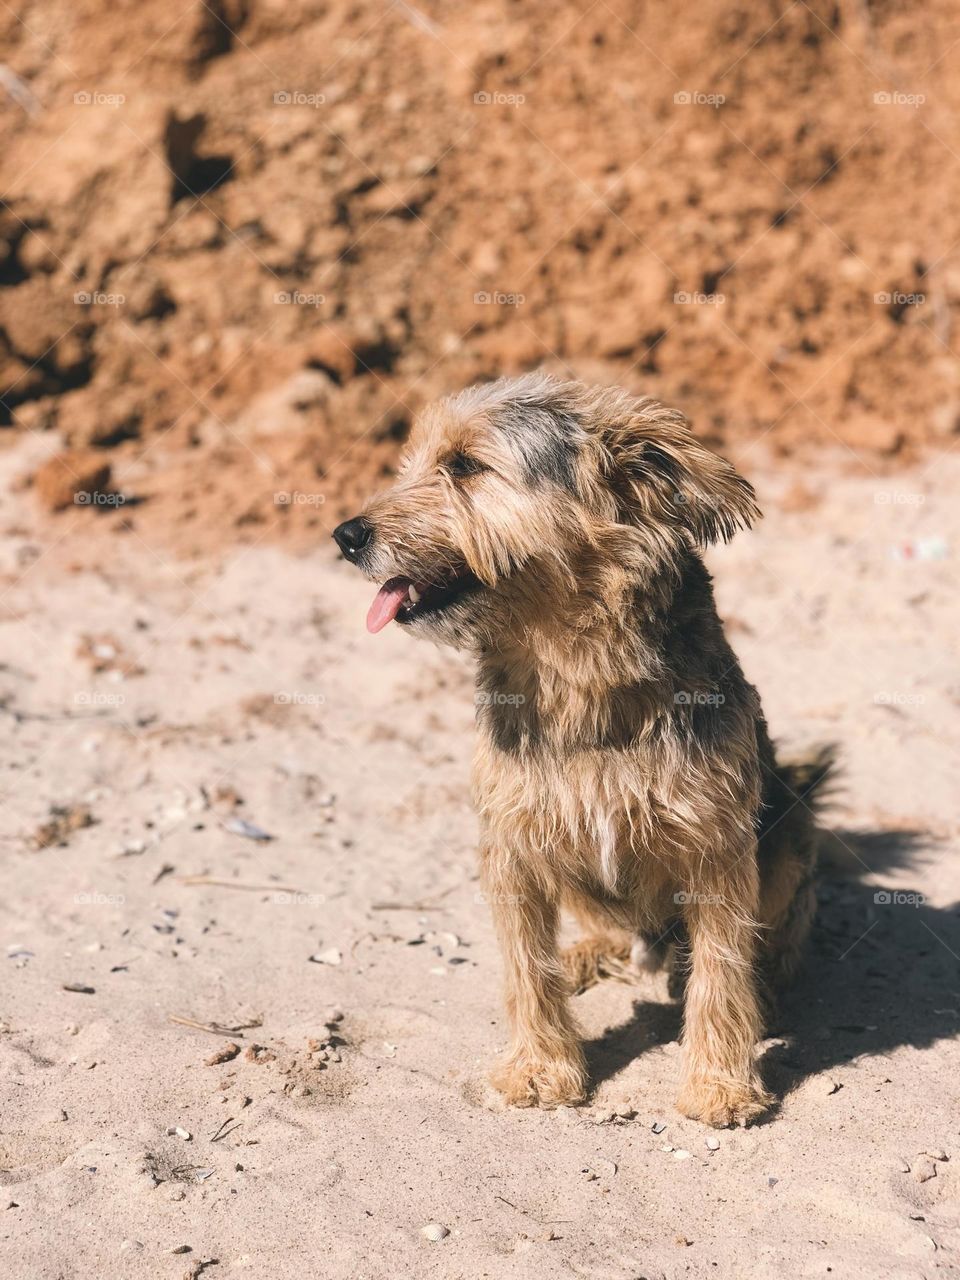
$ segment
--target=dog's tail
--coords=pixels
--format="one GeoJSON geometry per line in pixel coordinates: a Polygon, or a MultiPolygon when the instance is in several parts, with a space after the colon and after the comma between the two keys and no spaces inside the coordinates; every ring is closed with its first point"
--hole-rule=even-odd
{"type": "Polygon", "coordinates": [[[831,794],[838,777],[837,749],[835,744],[823,744],[801,757],[776,762],[775,772],[782,786],[793,803],[803,804],[816,817],[831,794]]]}
{"type": "Polygon", "coordinates": [[[775,987],[784,984],[796,971],[817,904],[815,882],[822,835],[816,819],[837,775],[837,754],[834,745],[823,745],[799,758],[776,760],[766,790],[758,850],[761,873],[761,915],[765,928],[765,946],[768,975],[775,987]]]}

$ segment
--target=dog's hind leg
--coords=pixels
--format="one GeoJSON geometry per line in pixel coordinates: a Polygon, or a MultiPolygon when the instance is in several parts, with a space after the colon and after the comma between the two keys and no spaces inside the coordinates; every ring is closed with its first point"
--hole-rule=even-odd
{"type": "Polygon", "coordinates": [[[755,859],[748,854],[715,878],[716,886],[699,884],[696,892],[687,893],[684,915],[691,951],[685,1001],[683,1042],[685,1052],[684,1079],[677,1105],[683,1114],[716,1126],[746,1123],[766,1110],[772,1100],[764,1089],[755,1061],[755,1048],[763,1030],[756,972],[758,881],[755,859]]]}
{"type": "Polygon", "coordinates": [[[558,953],[559,905],[556,894],[514,856],[502,856],[492,849],[482,852],[483,880],[492,909],[504,962],[507,1009],[512,1031],[512,1044],[504,1061],[492,1072],[491,1081],[509,1103],[522,1106],[539,1105],[549,1107],[581,1101],[585,1094],[587,1074],[583,1052],[567,1003],[569,987],[558,953]]]}
{"type": "Polygon", "coordinates": [[[577,894],[566,892],[564,896],[564,906],[572,912],[583,930],[583,936],[560,952],[560,961],[572,994],[581,993],[607,978],[623,981],[634,981],[638,975],[634,952],[637,944],[637,937],[626,928],[620,927],[590,900],[577,894]]]}
{"type": "Polygon", "coordinates": [[[628,982],[636,980],[638,972],[631,959],[634,938],[625,931],[612,931],[608,933],[594,933],[578,940],[561,951],[560,960],[571,994],[577,994],[590,988],[606,978],[628,982]]]}

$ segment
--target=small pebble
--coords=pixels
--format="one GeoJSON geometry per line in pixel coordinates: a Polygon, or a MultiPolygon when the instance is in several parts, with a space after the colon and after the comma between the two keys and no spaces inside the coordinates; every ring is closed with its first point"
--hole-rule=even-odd
{"type": "Polygon", "coordinates": [[[675,1159],[684,1160],[691,1158],[691,1153],[684,1149],[676,1149],[673,1153],[675,1159]]]}
{"type": "Polygon", "coordinates": [[[222,823],[225,830],[233,834],[258,842],[271,842],[275,837],[257,825],[236,815],[232,815],[222,823]]]}
{"type": "Polygon", "coordinates": [[[218,1065],[232,1060],[240,1054],[241,1048],[236,1042],[229,1042],[215,1051],[210,1057],[205,1060],[205,1065],[218,1065]]]}
{"type": "Polygon", "coordinates": [[[666,1123],[660,1121],[656,1121],[651,1126],[654,1134],[658,1135],[664,1132],[666,1128],[666,1123]]]}
{"type": "Polygon", "coordinates": [[[442,1225],[437,1223],[430,1223],[421,1228],[421,1234],[428,1240],[432,1242],[438,1242],[444,1239],[450,1234],[449,1229],[442,1225]]]}
{"type": "Polygon", "coordinates": [[[125,1239],[120,1246],[120,1250],[124,1252],[129,1251],[137,1251],[141,1250],[145,1247],[142,1242],[132,1239],[125,1239]]]}
{"type": "Polygon", "coordinates": [[[311,962],[333,966],[339,966],[342,962],[342,952],[337,948],[330,948],[324,951],[312,954],[309,958],[311,962]]]}
{"type": "Polygon", "coordinates": [[[720,1142],[718,1138],[712,1135],[705,1138],[705,1144],[708,1149],[714,1151],[718,1150],[720,1147],[720,1142]]]}
{"type": "Polygon", "coordinates": [[[179,1126],[168,1127],[166,1131],[167,1136],[176,1136],[184,1141],[190,1141],[192,1138],[192,1134],[185,1129],[179,1126]]]}
{"type": "Polygon", "coordinates": [[[948,1160],[947,1153],[942,1149],[937,1148],[918,1153],[927,1156],[934,1161],[943,1162],[948,1160]]]}
{"type": "Polygon", "coordinates": [[[628,1105],[624,1105],[616,1109],[615,1114],[618,1118],[625,1120],[631,1120],[635,1118],[637,1113],[636,1110],[628,1105]]]}
{"type": "Polygon", "coordinates": [[[184,1244],[171,1249],[171,1253],[174,1255],[183,1255],[192,1252],[192,1247],[188,1245],[184,1244]]]}

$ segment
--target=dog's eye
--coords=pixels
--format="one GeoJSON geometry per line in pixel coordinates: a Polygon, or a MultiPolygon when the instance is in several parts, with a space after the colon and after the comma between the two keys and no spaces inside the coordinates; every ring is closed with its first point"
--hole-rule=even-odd
{"type": "Polygon", "coordinates": [[[464,479],[478,474],[489,469],[482,462],[462,452],[458,452],[448,457],[443,464],[446,471],[453,479],[464,479]]]}

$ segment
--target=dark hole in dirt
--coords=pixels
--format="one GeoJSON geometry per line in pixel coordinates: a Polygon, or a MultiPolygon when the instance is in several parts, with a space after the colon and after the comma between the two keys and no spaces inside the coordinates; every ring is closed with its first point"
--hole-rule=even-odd
{"type": "Polygon", "coordinates": [[[376,439],[381,440],[390,440],[401,444],[405,442],[409,435],[411,425],[409,419],[401,416],[397,416],[388,420],[376,433],[376,439]]]}
{"type": "Polygon", "coordinates": [[[307,360],[305,367],[322,372],[333,381],[335,385],[340,386],[343,382],[342,372],[331,364],[324,361],[323,359],[314,357],[307,360]]]}
{"type": "Polygon", "coordinates": [[[127,441],[140,438],[140,414],[121,420],[111,431],[102,436],[98,435],[94,443],[96,448],[109,449],[127,441]]]}
{"type": "Polygon", "coordinates": [[[233,172],[232,158],[222,154],[203,156],[196,154],[196,145],[205,128],[207,118],[201,113],[182,119],[174,114],[169,117],[165,128],[164,143],[166,161],[172,175],[171,205],[188,196],[202,196],[229,180],[233,172]]]}
{"type": "Polygon", "coordinates": [[[392,372],[399,352],[396,346],[387,339],[380,339],[368,344],[359,346],[354,350],[358,364],[363,371],[372,372],[377,371],[392,372]]]}
{"type": "Polygon", "coordinates": [[[666,335],[666,329],[660,329],[643,336],[642,341],[646,354],[638,366],[642,371],[654,373],[659,371],[656,361],[656,354],[658,346],[666,335]]]}
{"type": "Polygon", "coordinates": [[[187,196],[200,196],[210,192],[230,179],[232,175],[232,159],[224,154],[196,159],[189,169],[185,177],[175,181],[172,194],[172,204],[187,196]]]}
{"type": "Polygon", "coordinates": [[[709,295],[715,294],[719,283],[725,273],[726,268],[721,270],[705,272],[702,278],[701,287],[703,293],[709,295]]]}
{"type": "MultiPolygon", "coordinates": [[[[23,356],[24,361],[43,374],[39,381],[29,384],[25,381],[11,386],[0,393],[0,428],[13,425],[13,411],[20,405],[31,401],[77,389],[89,383],[93,374],[93,358],[89,354],[84,356],[65,368],[57,367],[56,347],[34,362],[23,356]]],[[[0,329],[0,347],[5,336],[0,329]]]]}
{"type": "Polygon", "coordinates": [[[21,283],[29,278],[29,274],[25,269],[20,261],[19,254],[19,244],[22,236],[18,235],[0,246],[0,286],[11,286],[21,283]]]}
{"type": "Polygon", "coordinates": [[[832,147],[826,147],[820,153],[819,158],[824,167],[814,182],[814,186],[822,185],[834,179],[839,169],[840,159],[832,147]]]}

